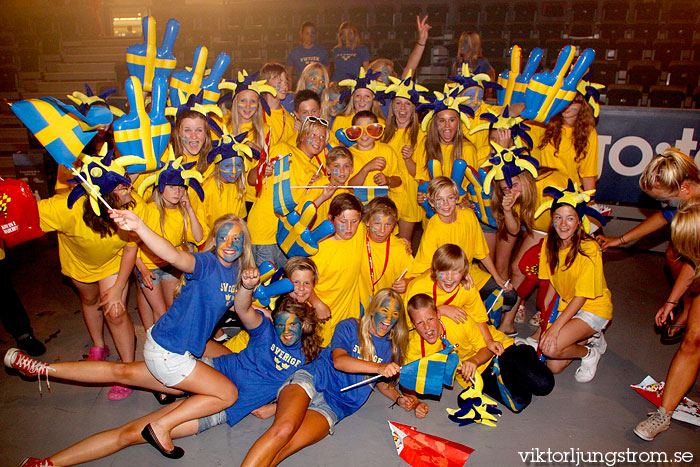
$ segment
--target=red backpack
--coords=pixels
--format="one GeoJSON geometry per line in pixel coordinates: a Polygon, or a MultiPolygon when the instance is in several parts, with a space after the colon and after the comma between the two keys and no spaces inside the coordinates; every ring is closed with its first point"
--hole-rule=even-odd
{"type": "Polygon", "coordinates": [[[0,239],[9,247],[13,247],[19,244],[39,237],[44,234],[40,227],[38,207],[32,191],[24,181],[9,178],[5,179],[0,178],[0,239]]]}

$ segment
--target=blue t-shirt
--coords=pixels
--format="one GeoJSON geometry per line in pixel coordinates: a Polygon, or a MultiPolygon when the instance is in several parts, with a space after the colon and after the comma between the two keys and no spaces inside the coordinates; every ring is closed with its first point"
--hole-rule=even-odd
{"type": "Polygon", "coordinates": [[[667,205],[662,208],[662,214],[665,220],[669,223],[671,223],[676,213],[678,208],[674,206],[667,205]]]}
{"type": "MultiPolygon", "coordinates": [[[[336,326],[330,346],[324,349],[315,361],[310,365],[308,370],[314,377],[314,385],[317,391],[322,392],[327,403],[333,410],[340,420],[354,413],[366,402],[372,391],[372,385],[368,384],[343,392],[339,391],[344,387],[354,384],[375,375],[345,373],[334,368],[332,354],[333,349],[340,348],[346,350],[349,356],[360,359],[360,352],[357,328],[358,322],[354,317],[342,321],[336,326]]],[[[384,337],[371,336],[375,347],[375,362],[382,363],[387,363],[391,361],[392,355],[391,342],[388,334],[384,337]]]]}
{"type": "Polygon", "coordinates": [[[187,351],[198,358],[203,354],[206,344],[216,325],[223,315],[233,304],[238,268],[237,262],[228,268],[223,266],[214,252],[195,253],[195,267],[193,273],[184,273],[185,281],[172,305],[162,317],[156,322],[151,331],[152,338],[162,347],[173,353],[183,354],[187,351]]]}
{"type": "Polygon", "coordinates": [[[360,46],[355,49],[347,47],[335,47],[332,51],[333,60],[335,68],[331,81],[338,82],[345,79],[353,78],[359,75],[360,68],[365,61],[370,62],[370,56],[368,50],[365,46],[360,46]]]}
{"type": "Polygon", "coordinates": [[[238,389],[238,399],[233,405],[225,410],[227,415],[229,426],[234,425],[254,410],[275,399],[278,389],[288,377],[305,364],[305,358],[301,350],[301,341],[291,346],[285,346],[279,338],[270,320],[258,311],[262,318],[262,322],[258,327],[248,330],[250,338],[248,346],[239,353],[224,355],[213,359],[214,368],[230,379],[238,389]]]}
{"type": "MultiPolygon", "coordinates": [[[[476,70],[472,69],[472,63],[469,64],[470,68],[470,73],[474,75],[481,73],[488,74],[492,67],[488,60],[482,56],[477,59],[477,65],[476,70]]],[[[454,67],[455,62],[457,64],[456,71],[456,75],[461,75],[461,68],[463,61],[458,62],[458,58],[454,58],[452,62],[454,67]]]]}
{"type": "Polygon", "coordinates": [[[315,62],[319,62],[328,68],[330,64],[328,52],[326,48],[318,44],[314,44],[311,48],[306,48],[300,45],[291,50],[287,58],[286,65],[295,67],[297,79],[300,76],[304,68],[310,63],[315,62]]]}

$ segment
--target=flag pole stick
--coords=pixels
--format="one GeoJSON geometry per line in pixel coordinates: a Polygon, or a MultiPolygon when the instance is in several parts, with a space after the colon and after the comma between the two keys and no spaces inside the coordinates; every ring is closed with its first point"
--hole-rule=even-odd
{"type": "MultiPolygon", "coordinates": [[[[487,315],[490,313],[498,300],[502,295],[504,291],[502,287],[496,298],[487,311],[487,315]]],[[[504,283],[504,287],[508,285],[510,281],[510,279],[509,279],[504,283]]]]}
{"type": "Polygon", "coordinates": [[[113,209],[104,199],[97,190],[95,190],[94,186],[84,178],[76,168],[72,167],[70,168],[76,176],[83,182],[84,186],[87,186],[92,193],[100,200],[109,211],[112,211],[113,209]]]}

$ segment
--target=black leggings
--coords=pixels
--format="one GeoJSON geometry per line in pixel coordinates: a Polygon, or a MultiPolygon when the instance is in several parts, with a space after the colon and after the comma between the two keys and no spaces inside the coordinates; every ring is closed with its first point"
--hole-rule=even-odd
{"type": "Polygon", "coordinates": [[[0,306],[0,320],[8,333],[9,333],[16,339],[20,338],[33,333],[28,316],[12,284],[8,268],[7,260],[4,259],[0,261],[0,297],[2,300],[2,306],[0,306]]]}
{"type": "MultiPolygon", "coordinates": [[[[499,358],[501,373],[504,384],[509,391],[514,401],[519,404],[523,405],[522,410],[531,402],[533,395],[546,396],[551,392],[554,386],[554,376],[544,363],[540,361],[535,350],[530,345],[510,345],[499,358]]],[[[482,374],[484,385],[483,392],[507,406],[502,399],[498,386],[496,377],[492,372],[494,363],[491,363],[482,374]]]]}

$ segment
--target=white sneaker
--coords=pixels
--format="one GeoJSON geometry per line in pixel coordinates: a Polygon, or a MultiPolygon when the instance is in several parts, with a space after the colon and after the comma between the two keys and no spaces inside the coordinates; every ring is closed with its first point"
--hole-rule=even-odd
{"type": "Polygon", "coordinates": [[[607,349],[607,343],[604,336],[603,331],[597,333],[590,337],[586,346],[586,347],[591,348],[596,348],[601,355],[605,353],[607,349]]]}
{"type": "Polygon", "coordinates": [[[531,337],[524,338],[520,337],[516,337],[514,340],[514,344],[517,345],[528,345],[532,347],[536,350],[537,350],[538,346],[538,341],[535,339],[531,337]]]}
{"type": "Polygon", "coordinates": [[[657,411],[648,413],[649,418],[639,423],[633,430],[637,436],[646,441],[652,441],[660,433],[667,430],[670,426],[671,420],[671,414],[667,413],[664,407],[659,407],[657,411]]]}
{"type": "Polygon", "coordinates": [[[601,356],[600,352],[595,348],[589,348],[586,356],[581,359],[581,366],[576,370],[575,375],[576,382],[584,383],[589,382],[594,379],[599,361],[601,356]]]}

